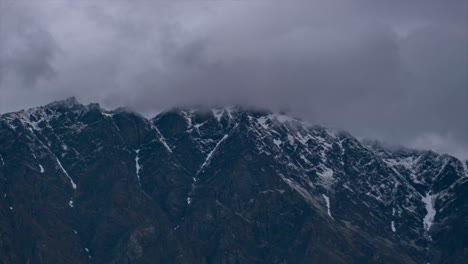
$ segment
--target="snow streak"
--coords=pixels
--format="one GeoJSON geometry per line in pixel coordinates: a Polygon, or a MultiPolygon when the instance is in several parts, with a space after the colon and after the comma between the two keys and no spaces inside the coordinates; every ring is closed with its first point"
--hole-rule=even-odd
{"type": "MultiPolygon", "coordinates": [[[[221,140],[220,139],[216,145],[207,156],[204,162],[200,167],[196,174],[197,177],[202,171],[209,163],[210,162],[213,155],[221,143],[227,139],[228,138],[228,134],[225,134],[221,140]]],[[[191,204],[192,200],[191,196],[194,194],[196,186],[197,178],[195,177],[193,177],[192,188],[187,198],[187,204],[191,204]]]]}
{"type": "Polygon", "coordinates": [[[138,181],[138,182],[141,187],[140,173],[139,175],[141,168],[141,167],[139,163],[139,155],[140,149],[139,149],[135,151],[136,155],[135,160],[136,170],[136,174],[138,181]]]}
{"type": "Polygon", "coordinates": [[[76,190],[77,189],[77,185],[75,184],[73,180],[69,175],[67,171],[65,170],[60,161],[56,156],[57,165],[58,163],[59,167],[62,171],[69,179],[72,186],[72,188],[76,190]]]}
{"type": "Polygon", "coordinates": [[[212,156],[222,142],[226,140],[228,137],[228,135],[226,133],[220,141],[218,141],[218,142],[211,152],[208,154],[204,162],[199,169],[197,173],[197,175],[203,170],[206,165],[208,165],[212,157],[212,156]]]}
{"type": "Polygon", "coordinates": [[[330,207],[330,200],[328,196],[324,194],[322,194],[323,197],[326,203],[327,211],[328,215],[333,219],[334,219],[331,214],[330,207]]]}
{"type": "Polygon", "coordinates": [[[152,123],[151,124],[151,128],[155,130],[159,136],[159,139],[160,141],[171,154],[172,152],[172,150],[167,143],[165,139],[165,138],[157,127],[152,123]]]}

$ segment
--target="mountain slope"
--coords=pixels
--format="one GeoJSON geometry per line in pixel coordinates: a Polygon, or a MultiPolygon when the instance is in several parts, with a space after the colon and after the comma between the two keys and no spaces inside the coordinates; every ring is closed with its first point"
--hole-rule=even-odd
{"type": "Polygon", "coordinates": [[[360,142],[349,134],[311,125],[284,115],[235,107],[218,109],[170,109],[149,120],[124,108],[108,112],[95,104],[83,105],[72,98],[41,107],[2,115],[0,121],[0,187],[3,197],[0,201],[0,259],[4,263],[251,263],[465,263],[468,258],[468,190],[467,163],[446,155],[440,155],[429,151],[391,150],[378,144],[360,142]]]}

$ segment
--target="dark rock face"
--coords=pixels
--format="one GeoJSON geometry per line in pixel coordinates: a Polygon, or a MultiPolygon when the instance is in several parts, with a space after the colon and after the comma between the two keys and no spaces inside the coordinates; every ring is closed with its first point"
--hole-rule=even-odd
{"type": "Polygon", "coordinates": [[[349,134],[312,126],[280,114],[231,108],[207,110],[193,109],[172,109],[150,120],[126,110],[105,111],[95,104],[83,106],[71,98],[45,106],[0,116],[0,263],[433,263],[468,263],[468,164],[447,155],[441,155],[428,151],[392,150],[373,143],[362,143],[349,134]]]}

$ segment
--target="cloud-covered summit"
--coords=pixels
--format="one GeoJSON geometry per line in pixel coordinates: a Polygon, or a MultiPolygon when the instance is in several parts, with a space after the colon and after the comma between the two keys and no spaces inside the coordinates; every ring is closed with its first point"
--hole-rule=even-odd
{"type": "Polygon", "coordinates": [[[460,156],[468,157],[468,39],[467,2],[463,0],[438,1],[434,0],[396,1],[269,1],[265,0],[151,1],[144,0],[52,1],[0,0],[0,112],[6,112],[46,103],[73,95],[83,102],[97,101],[108,107],[127,105],[143,113],[151,113],[163,108],[184,104],[241,104],[289,111],[310,121],[346,129],[357,135],[381,139],[391,142],[438,150],[460,156]]]}

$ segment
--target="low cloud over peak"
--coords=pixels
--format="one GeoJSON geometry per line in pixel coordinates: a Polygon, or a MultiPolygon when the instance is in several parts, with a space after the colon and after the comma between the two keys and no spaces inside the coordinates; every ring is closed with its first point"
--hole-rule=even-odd
{"type": "Polygon", "coordinates": [[[376,138],[395,143],[432,148],[460,156],[468,156],[468,39],[467,2],[462,0],[446,1],[299,1],[289,2],[267,1],[128,1],[124,0],[72,1],[18,1],[0,0],[0,113],[37,105],[74,95],[83,102],[97,101],[110,108],[125,105],[144,113],[151,113],[163,108],[184,104],[244,104],[276,110],[286,109],[307,120],[345,129],[359,136],[376,138]]]}

